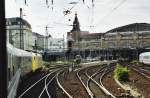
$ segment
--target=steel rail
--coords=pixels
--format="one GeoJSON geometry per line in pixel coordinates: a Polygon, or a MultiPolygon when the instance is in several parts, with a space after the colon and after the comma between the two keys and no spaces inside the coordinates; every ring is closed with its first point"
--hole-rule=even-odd
{"type": "Polygon", "coordinates": [[[103,72],[101,76],[100,77],[99,82],[100,80],[100,84],[103,88],[103,91],[109,95],[113,98],[117,98],[115,96],[106,89],[102,82],[102,78],[103,79],[105,74],[109,73],[111,70],[107,70],[109,69],[107,67],[103,72]]]}
{"type": "MultiPolygon", "coordinates": [[[[86,74],[89,78],[88,82],[91,82],[89,81],[91,80],[93,82],[101,89],[104,94],[108,96],[109,95],[104,87],[101,85],[95,80],[94,81],[94,77],[95,77],[100,73],[102,73],[105,69],[106,66],[103,67],[95,72],[92,76],[89,76],[87,72],[86,73],[86,74]]],[[[89,83],[88,84],[89,87],[89,83]]]]}
{"type": "Polygon", "coordinates": [[[47,82],[48,77],[53,73],[57,72],[59,69],[54,71],[50,74],[49,73],[45,79],[45,82],[44,80],[45,85],[43,89],[38,98],[42,98],[41,97],[45,90],[46,90],[46,92],[49,98],[51,98],[51,96],[48,91],[48,87],[49,85],[56,76],[55,74],[51,79],[50,79],[48,83],[47,82]]]}
{"type": "MultiPolygon", "coordinates": [[[[78,70],[78,72],[77,72],[77,76],[83,86],[86,89],[87,92],[90,97],[90,98],[93,98],[93,94],[91,91],[84,83],[80,76],[79,73],[82,70],[86,68],[82,68],[80,70],[78,70]]],[[[87,67],[86,67],[87,68],[87,67]]]]}
{"type": "Polygon", "coordinates": [[[25,94],[36,85],[40,82],[50,74],[54,72],[53,71],[51,72],[40,79],[33,84],[28,88],[21,94],[20,94],[18,98],[22,98],[20,97],[24,96],[24,94],[25,94]]]}
{"type": "Polygon", "coordinates": [[[131,68],[138,72],[139,73],[146,77],[145,77],[150,79],[150,72],[146,69],[142,67],[140,68],[134,65],[132,65],[134,68],[131,68]],[[148,75],[145,74],[146,72],[148,75]],[[140,70],[138,71],[138,70],[140,70]],[[141,71],[139,72],[139,71],[141,71]],[[149,76],[148,75],[149,75],[149,76]]]}
{"type": "Polygon", "coordinates": [[[59,81],[58,76],[59,78],[59,74],[64,70],[62,70],[56,74],[56,80],[58,85],[62,90],[69,98],[73,98],[64,88],[59,81]]]}
{"type": "Polygon", "coordinates": [[[145,73],[141,72],[142,71],[135,68],[132,68],[133,70],[139,73],[145,77],[149,79],[150,79],[150,76],[146,75],[145,73]]]}

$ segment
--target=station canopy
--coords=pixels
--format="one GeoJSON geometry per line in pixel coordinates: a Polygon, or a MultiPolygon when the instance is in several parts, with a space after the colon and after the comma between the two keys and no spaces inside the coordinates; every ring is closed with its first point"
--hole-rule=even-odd
{"type": "Polygon", "coordinates": [[[26,51],[15,47],[9,43],[7,43],[7,52],[13,55],[20,57],[31,57],[33,55],[31,54],[33,53],[29,52],[26,51]]]}

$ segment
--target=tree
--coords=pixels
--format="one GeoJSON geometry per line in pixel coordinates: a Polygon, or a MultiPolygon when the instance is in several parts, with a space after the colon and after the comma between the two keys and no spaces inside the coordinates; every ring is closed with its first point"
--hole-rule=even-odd
{"type": "Polygon", "coordinates": [[[129,79],[129,69],[128,71],[127,67],[124,67],[117,63],[116,67],[114,71],[114,77],[118,79],[120,81],[128,81],[129,79]]]}

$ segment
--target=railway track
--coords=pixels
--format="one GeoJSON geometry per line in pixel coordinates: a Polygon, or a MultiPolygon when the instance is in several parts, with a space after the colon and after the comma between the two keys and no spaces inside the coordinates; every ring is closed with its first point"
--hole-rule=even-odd
{"type": "Polygon", "coordinates": [[[113,63],[112,65],[106,67],[102,73],[103,74],[99,77],[99,81],[102,87],[104,87],[104,89],[103,89],[105,92],[106,93],[113,98],[121,98],[123,96],[127,96],[123,94],[126,94],[124,89],[116,82],[113,76],[113,68],[114,70],[113,65],[114,67],[113,63]]]}
{"type": "MultiPolygon", "coordinates": [[[[50,75],[52,78],[52,80],[54,76],[52,76],[51,75],[57,72],[59,70],[57,69],[55,70],[54,70],[49,73],[33,84],[20,95],[19,96],[18,98],[41,98],[39,97],[43,95],[41,94],[44,90],[41,88],[45,87],[44,88],[48,86],[47,83],[45,85],[45,81],[47,81],[47,78],[50,77],[50,75]],[[41,89],[39,89],[40,87],[41,89]]],[[[51,79],[50,81],[52,81],[51,79]]]]}
{"type": "MultiPolygon", "coordinates": [[[[53,94],[48,91],[48,89],[51,82],[52,84],[52,80],[53,82],[58,72],[59,73],[61,71],[62,71],[60,68],[59,72],[57,69],[54,73],[48,75],[45,79],[44,81],[45,85],[46,86],[44,86],[42,91],[38,97],[39,98],[53,98],[52,95],[53,94]],[[55,73],[56,71],[57,73],[55,73]],[[50,77],[50,75],[51,75],[51,76],[50,77]]],[[[53,96],[55,96],[54,94],[53,96]]]]}
{"type": "Polygon", "coordinates": [[[26,85],[29,87],[24,87],[27,89],[21,90],[23,91],[19,94],[18,95],[16,98],[56,98],[56,95],[59,98],[59,97],[63,98],[67,98],[59,88],[57,82],[56,84],[56,79],[57,73],[61,72],[62,71],[64,67],[62,69],[62,66],[58,66],[54,67],[48,69],[50,70],[44,72],[46,72],[47,73],[40,78],[32,83],[33,80],[29,81],[30,82],[30,86],[26,85]]]}
{"type": "Polygon", "coordinates": [[[92,91],[86,86],[88,85],[87,82],[89,78],[88,76],[87,78],[86,71],[88,69],[84,68],[81,68],[83,69],[78,70],[77,75],[78,78],[85,89],[88,94],[88,98],[91,97],[89,98],[93,98],[93,94],[92,91]]]}
{"type": "Polygon", "coordinates": [[[58,74],[58,79],[56,80],[60,83],[57,84],[60,84],[60,88],[66,93],[69,98],[88,98],[88,95],[83,86],[78,79],[76,75],[76,71],[69,72],[69,69],[64,70],[61,74],[58,74]]]}
{"type": "Polygon", "coordinates": [[[149,70],[146,69],[141,66],[141,67],[133,65],[131,65],[133,70],[137,72],[143,76],[150,80],[150,74],[149,70]]]}
{"type": "Polygon", "coordinates": [[[103,84],[97,81],[96,80],[95,78],[97,78],[98,81],[98,79],[100,76],[104,76],[106,74],[103,74],[107,71],[105,71],[107,67],[108,66],[94,66],[96,67],[91,67],[82,69],[77,73],[78,77],[79,78],[81,82],[84,86],[89,95],[90,98],[102,98],[100,97],[110,98],[110,97],[114,98],[116,97],[112,95],[103,85],[103,84]]]}
{"type": "Polygon", "coordinates": [[[88,78],[89,78],[87,82],[87,87],[91,90],[93,94],[93,98],[102,98],[102,97],[106,98],[110,98],[104,90],[105,89],[106,90],[103,86],[102,88],[102,84],[101,86],[96,80],[95,82],[95,77],[99,75],[101,75],[99,74],[103,72],[105,67],[101,67],[103,68],[96,69],[98,70],[90,76],[87,71],[86,74],[88,78]]]}
{"type": "MultiPolygon", "coordinates": [[[[102,97],[109,98],[116,98],[116,96],[110,91],[108,91],[110,90],[106,88],[108,87],[105,87],[102,81],[103,77],[104,79],[106,74],[107,75],[110,71],[111,72],[113,68],[112,67],[114,66],[107,65],[103,66],[102,66],[96,71],[95,72],[92,76],[91,74],[91,78],[89,75],[88,77],[92,79],[90,80],[96,83],[94,84],[97,85],[99,87],[100,93],[99,93],[94,96],[98,96],[95,98],[98,98],[102,96],[102,97]]],[[[88,76],[88,73],[87,74],[88,76]]]]}
{"type": "Polygon", "coordinates": [[[68,98],[73,98],[65,89],[61,84],[59,80],[59,76],[61,72],[64,72],[62,71],[58,73],[57,74],[56,80],[59,87],[59,89],[60,87],[62,91],[66,94],[68,98]]]}
{"type": "Polygon", "coordinates": [[[150,82],[149,84],[150,78],[150,76],[149,67],[145,67],[144,65],[138,64],[129,63],[127,62],[126,64],[126,62],[123,64],[121,65],[128,65],[128,69],[130,70],[129,73],[129,80],[131,81],[128,81],[124,82],[124,84],[129,86],[130,87],[132,88],[129,90],[134,91],[137,93],[133,93],[131,92],[133,96],[140,98],[150,98],[150,93],[149,95],[150,89],[149,90],[150,86],[150,82]]]}
{"type": "Polygon", "coordinates": [[[149,84],[150,79],[150,75],[149,68],[145,67],[144,65],[138,64],[129,64],[128,67],[129,65],[130,73],[129,71],[130,77],[130,82],[129,80],[128,84],[135,88],[139,91],[141,97],[139,98],[143,97],[141,98],[150,98],[150,93],[149,95],[150,89],[150,82],[149,84]]]}
{"type": "MultiPolygon", "coordinates": [[[[116,97],[111,90],[114,90],[114,88],[112,89],[108,89],[108,86],[106,86],[103,80],[111,70],[112,69],[111,66],[103,65],[99,65],[97,66],[93,66],[77,69],[73,71],[69,72],[69,68],[67,67],[63,67],[65,68],[60,67],[52,68],[49,73],[44,76],[36,82],[33,84],[21,94],[16,98],[104,98],[116,98],[116,97]]],[[[117,87],[115,89],[119,87],[117,85],[117,87]]]]}

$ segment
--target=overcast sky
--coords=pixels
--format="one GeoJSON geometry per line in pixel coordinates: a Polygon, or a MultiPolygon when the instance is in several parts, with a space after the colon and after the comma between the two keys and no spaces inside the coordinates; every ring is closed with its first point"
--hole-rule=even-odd
{"type": "Polygon", "coordinates": [[[82,0],[54,0],[53,9],[52,11],[52,7],[51,0],[48,0],[49,4],[49,8],[47,8],[46,1],[47,0],[26,0],[27,2],[27,7],[24,3],[24,0],[6,0],[6,16],[7,18],[12,17],[19,17],[19,8],[22,7],[23,9],[23,13],[26,15],[22,17],[27,20],[31,25],[32,27],[32,31],[45,35],[45,26],[47,25],[51,28],[48,28],[49,34],[50,34],[54,37],[62,37],[64,33],[65,34],[72,29],[72,27],[67,25],[71,25],[74,19],[74,15],[76,11],[77,12],[79,21],[80,22],[81,30],[85,31],[89,31],[90,33],[94,33],[105,32],[116,27],[126,25],[132,23],[138,23],[143,22],[150,23],[150,0],[94,0],[94,7],[92,7],[92,0],[83,0],[86,2],[83,4],[82,0]],[[70,14],[64,16],[63,11],[72,8],[70,7],[74,6],[70,14]],[[76,4],[68,4],[71,2],[79,2],[76,4]]]}

